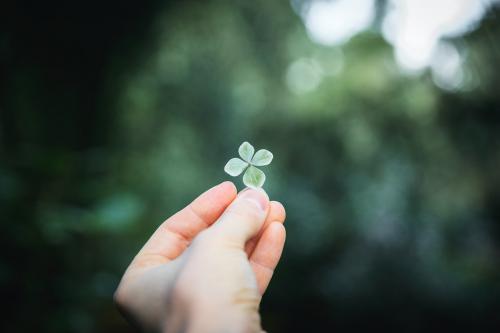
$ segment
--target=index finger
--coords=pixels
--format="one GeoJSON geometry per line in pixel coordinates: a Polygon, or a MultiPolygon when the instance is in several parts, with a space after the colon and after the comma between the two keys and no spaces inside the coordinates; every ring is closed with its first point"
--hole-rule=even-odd
{"type": "Polygon", "coordinates": [[[160,225],[140,251],[134,261],[138,261],[146,265],[157,263],[164,263],[174,259],[180,255],[187,247],[196,235],[214,223],[221,215],[227,207],[236,197],[236,187],[232,182],[226,181],[208,190],[202,194],[186,207],[175,214],[160,225]]]}

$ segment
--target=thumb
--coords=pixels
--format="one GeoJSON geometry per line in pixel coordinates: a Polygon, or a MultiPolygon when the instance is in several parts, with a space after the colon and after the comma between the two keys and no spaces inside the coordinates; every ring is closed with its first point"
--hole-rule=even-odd
{"type": "Polygon", "coordinates": [[[266,218],[269,208],[269,198],[265,191],[261,189],[247,189],[242,191],[214,225],[213,230],[217,236],[234,243],[243,248],[248,240],[257,234],[261,228],[266,218]]]}

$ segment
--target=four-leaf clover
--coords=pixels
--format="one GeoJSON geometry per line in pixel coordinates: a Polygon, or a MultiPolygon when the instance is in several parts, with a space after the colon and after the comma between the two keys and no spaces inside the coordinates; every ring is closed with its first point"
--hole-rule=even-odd
{"type": "Polygon", "coordinates": [[[240,146],[238,151],[241,158],[233,158],[228,161],[224,168],[225,172],[234,177],[238,176],[246,169],[243,178],[243,182],[246,186],[254,188],[262,187],[266,178],[264,172],[257,168],[257,166],[264,166],[270,164],[273,158],[273,154],[269,151],[265,149],[260,149],[254,155],[255,149],[249,142],[243,142],[240,146]]]}

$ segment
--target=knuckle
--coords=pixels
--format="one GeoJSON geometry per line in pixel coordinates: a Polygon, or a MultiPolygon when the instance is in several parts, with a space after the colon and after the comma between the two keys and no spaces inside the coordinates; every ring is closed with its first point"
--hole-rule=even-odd
{"type": "Polygon", "coordinates": [[[241,288],[234,294],[233,299],[233,304],[239,307],[241,307],[247,311],[254,312],[258,312],[260,301],[260,296],[257,291],[253,288],[241,288]]]}

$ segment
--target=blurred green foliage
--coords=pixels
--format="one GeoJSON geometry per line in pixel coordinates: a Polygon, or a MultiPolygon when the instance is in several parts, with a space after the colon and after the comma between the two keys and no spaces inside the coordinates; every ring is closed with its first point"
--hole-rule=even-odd
{"type": "Polygon", "coordinates": [[[286,206],[288,238],[284,256],[262,305],[264,327],[271,332],[350,331],[381,328],[415,332],[441,329],[488,331],[500,328],[500,227],[500,97],[498,93],[500,62],[500,23],[491,12],[479,29],[457,41],[468,49],[466,69],[475,84],[450,93],[437,88],[429,75],[411,76],[402,74],[393,60],[392,49],[375,30],[360,34],[342,47],[322,47],[311,43],[288,1],[257,1],[147,2],[140,10],[133,2],[101,8],[92,2],[73,13],[68,7],[55,12],[41,5],[14,8],[0,35],[0,48],[4,72],[0,110],[0,194],[3,258],[0,264],[0,285],[6,306],[1,331],[78,332],[122,332],[130,330],[114,309],[110,298],[128,262],[159,223],[207,188],[227,178],[222,167],[245,139],[274,153],[274,162],[266,171],[266,191],[286,206]],[[308,84],[316,79],[315,63],[328,70],[313,90],[308,84]]]}

